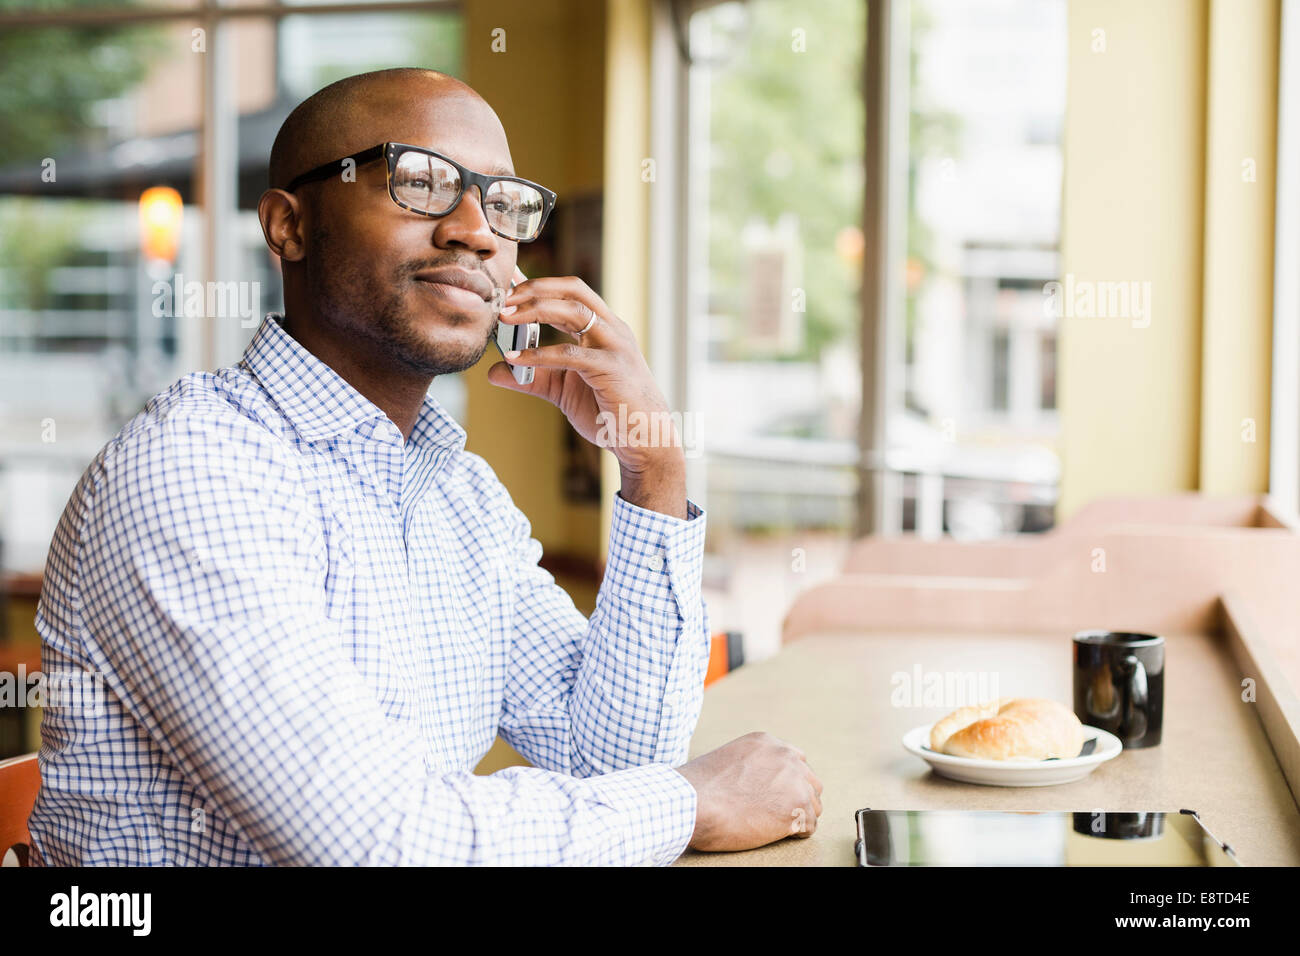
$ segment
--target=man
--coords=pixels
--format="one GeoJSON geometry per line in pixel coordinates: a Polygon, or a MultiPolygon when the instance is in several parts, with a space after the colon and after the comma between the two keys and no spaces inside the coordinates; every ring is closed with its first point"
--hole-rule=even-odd
{"type": "Polygon", "coordinates": [[[765,734],[751,734],[685,764],[707,664],[708,616],[700,596],[705,514],[686,498],[682,448],[613,444],[621,468],[604,581],[590,622],[538,564],[540,544],[485,460],[464,450],[465,432],[427,392],[434,376],[468,369],[482,357],[498,322],[545,322],[573,335],[573,342],[522,351],[512,361],[536,368],[532,385],[517,385],[505,361],[489,368],[491,382],[553,401],[583,436],[594,441],[601,413],[667,411],[629,328],[577,277],[525,280],[505,302],[519,241],[532,241],[549,211],[548,192],[515,178],[505,133],[493,110],[466,84],[431,70],[390,70],[349,78],[322,89],[292,111],[276,138],[259,215],[267,244],[282,261],[286,313],[266,317],[238,366],[187,375],[155,398],[96,457],[74,492],[52,542],[38,615],[47,681],[91,672],[103,679],[99,707],[49,707],[42,726],[42,789],[29,824],[38,861],[50,864],[667,864],[685,849],[744,849],[815,829],[822,787],[799,751],[765,734]],[[471,772],[499,733],[533,763],[482,777],[471,772]]]}

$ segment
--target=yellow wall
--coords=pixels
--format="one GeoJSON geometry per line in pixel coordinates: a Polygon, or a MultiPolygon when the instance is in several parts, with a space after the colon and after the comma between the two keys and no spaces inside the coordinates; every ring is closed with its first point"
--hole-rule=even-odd
{"type": "Polygon", "coordinates": [[[1279,6],[1272,0],[1212,0],[1210,14],[1208,65],[1205,243],[1203,322],[1200,488],[1210,494],[1268,491],[1271,394],[1273,273],[1278,62],[1279,6]]]}
{"type": "Polygon", "coordinates": [[[1278,0],[1070,0],[1061,272],[1078,282],[1150,281],[1150,314],[1139,318],[1063,317],[1061,321],[1060,401],[1063,469],[1058,522],[1096,496],[1202,490],[1213,495],[1267,491],[1278,16],[1278,0]],[[1254,159],[1254,183],[1242,178],[1245,159],[1254,159]],[[1254,421],[1254,436],[1242,427],[1246,418],[1254,421]]]}
{"type": "Polygon", "coordinates": [[[1058,523],[1091,498],[1113,494],[1159,493],[1197,488],[1199,460],[1201,327],[1205,133],[1205,83],[1206,5],[1195,0],[1071,0],[1068,13],[1069,45],[1061,272],[1089,282],[1136,280],[1151,282],[1151,324],[1143,329],[1122,318],[1061,318],[1059,383],[1062,442],[1062,476],[1058,523]],[[1094,30],[1104,30],[1105,52],[1093,52],[1094,30]]]}
{"type": "MultiPolygon", "coordinates": [[[[608,45],[606,80],[610,108],[604,118],[605,142],[605,223],[619,222],[618,230],[604,229],[602,259],[605,277],[603,297],[614,312],[631,327],[644,353],[649,354],[648,327],[648,250],[651,183],[642,181],[642,161],[651,155],[649,140],[650,93],[649,88],[651,39],[649,0],[609,0],[608,45]]],[[[609,535],[613,496],[620,486],[620,471],[613,453],[602,453],[603,495],[599,536],[603,553],[609,535]]]]}
{"type": "MultiPolygon", "coordinates": [[[[585,0],[534,0],[530,3],[478,2],[465,5],[466,79],[495,108],[507,131],[517,171],[554,187],[562,204],[567,191],[604,190],[601,297],[634,328],[643,349],[647,347],[645,323],[648,198],[639,176],[640,159],[647,154],[649,21],[647,0],[607,0],[585,0]],[[505,27],[507,53],[492,53],[492,31],[505,27]]],[[[571,506],[563,501],[560,488],[564,433],[572,427],[553,405],[488,385],[485,371],[498,357],[494,351],[467,374],[468,396],[467,448],[490,461],[517,504],[533,522],[533,532],[548,553],[564,552],[593,558],[605,556],[613,494],[620,484],[613,455],[603,452],[603,490],[601,506],[571,506]]],[[[483,775],[526,762],[499,737],[475,771],[483,775]]]]}
{"type": "MultiPolygon", "coordinates": [[[[465,78],[495,109],[507,132],[516,170],[556,190],[560,206],[568,195],[601,188],[603,178],[605,35],[605,4],[599,0],[531,0],[527,3],[480,0],[464,5],[465,78]],[[506,52],[493,52],[493,30],[505,29],[506,52]]],[[[558,409],[543,400],[500,389],[486,382],[487,368],[501,358],[493,347],[476,367],[467,372],[467,449],[486,457],[532,524],[533,532],[549,554],[564,552],[594,557],[604,549],[598,535],[600,508],[566,503],[561,493],[564,435],[570,426],[558,409]]],[[[521,246],[521,263],[528,249],[521,246]]]]}

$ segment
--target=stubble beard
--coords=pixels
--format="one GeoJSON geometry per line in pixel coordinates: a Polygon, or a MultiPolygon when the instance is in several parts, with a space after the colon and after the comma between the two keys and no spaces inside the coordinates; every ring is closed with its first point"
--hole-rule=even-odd
{"type": "Polygon", "coordinates": [[[487,335],[479,346],[465,349],[445,341],[431,340],[421,327],[421,319],[407,307],[408,297],[416,290],[414,273],[426,266],[419,263],[398,266],[388,281],[378,281],[364,274],[347,250],[326,228],[318,224],[312,229],[312,254],[307,261],[307,280],[318,317],[360,347],[365,342],[380,362],[403,367],[416,374],[430,377],[461,372],[477,364],[492,341],[495,333],[495,323],[490,323],[487,335]]]}

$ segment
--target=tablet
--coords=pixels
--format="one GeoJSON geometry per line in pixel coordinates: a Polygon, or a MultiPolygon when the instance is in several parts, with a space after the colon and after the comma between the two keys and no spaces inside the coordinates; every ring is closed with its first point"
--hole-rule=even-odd
{"type": "Polygon", "coordinates": [[[861,809],[856,812],[857,832],[855,851],[861,866],[1240,866],[1233,850],[1213,836],[1193,810],[1122,812],[1084,811],[1031,812],[861,809]]]}

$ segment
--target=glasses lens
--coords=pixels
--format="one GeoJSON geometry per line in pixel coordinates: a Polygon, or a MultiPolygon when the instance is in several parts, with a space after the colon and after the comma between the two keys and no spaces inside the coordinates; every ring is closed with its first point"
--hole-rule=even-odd
{"type": "Polygon", "coordinates": [[[454,167],[435,157],[414,151],[405,151],[398,158],[392,181],[393,191],[399,201],[415,210],[433,214],[445,212],[455,201],[461,189],[460,176],[454,167]]]}
{"type": "Polygon", "coordinates": [[[488,219],[493,228],[515,240],[528,241],[534,238],[540,228],[545,205],[542,193],[532,186],[512,181],[496,181],[489,189],[485,201],[488,219]]]}

